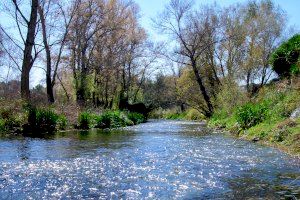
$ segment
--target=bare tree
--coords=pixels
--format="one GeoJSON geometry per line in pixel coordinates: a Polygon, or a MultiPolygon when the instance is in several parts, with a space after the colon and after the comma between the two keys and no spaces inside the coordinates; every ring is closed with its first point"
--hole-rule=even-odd
{"type": "Polygon", "coordinates": [[[35,42],[36,31],[37,21],[37,14],[39,2],[38,0],[32,0],[31,3],[31,9],[30,16],[29,20],[26,18],[20,9],[17,1],[13,0],[17,14],[15,16],[20,15],[23,20],[27,26],[27,35],[24,44],[25,47],[23,53],[23,59],[21,75],[21,97],[26,100],[29,100],[30,98],[29,77],[30,71],[33,65],[34,61],[33,57],[32,56],[32,52],[35,42]]]}
{"type": "Polygon", "coordinates": [[[30,99],[29,75],[35,61],[37,57],[40,52],[40,50],[36,45],[35,41],[38,30],[38,15],[37,13],[39,1],[38,0],[34,0],[22,2],[16,0],[12,0],[8,2],[1,2],[2,5],[5,11],[13,20],[15,29],[19,35],[15,36],[17,34],[11,34],[10,29],[2,26],[1,29],[6,39],[9,40],[9,43],[4,49],[12,63],[17,66],[21,73],[21,97],[27,101],[31,100],[30,99]],[[17,52],[21,52],[19,56],[14,54],[17,52]],[[12,45],[16,50],[16,52],[12,50],[12,45]],[[18,57],[24,58],[20,61],[18,57]],[[29,10],[29,13],[28,13],[24,10],[29,10]],[[29,14],[29,18],[25,17],[29,14]]]}
{"type": "Polygon", "coordinates": [[[201,10],[197,11],[192,10],[192,3],[180,0],[171,0],[170,3],[162,14],[158,16],[158,20],[155,22],[158,28],[165,33],[171,35],[176,41],[178,45],[174,52],[177,59],[170,58],[177,62],[186,65],[191,66],[201,94],[205,101],[206,105],[201,111],[208,117],[212,115],[213,111],[213,106],[211,98],[207,90],[200,72],[201,65],[198,62],[201,56],[203,56],[205,51],[211,47],[216,42],[212,36],[216,31],[218,24],[218,19],[216,13],[212,8],[204,7],[201,10]]]}
{"type": "Polygon", "coordinates": [[[53,89],[56,82],[57,73],[58,69],[61,59],[64,47],[65,47],[70,25],[75,15],[78,6],[76,0],[74,5],[70,8],[71,10],[67,13],[63,8],[68,6],[62,6],[60,2],[49,0],[47,1],[41,2],[38,8],[38,13],[39,13],[42,30],[42,35],[46,56],[46,82],[48,101],[50,103],[54,103],[55,99],[54,97],[54,93],[53,89]],[[48,29],[54,28],[52,27],[56,27],[56,33],[48,33],[48,29]],[[54,59],[53,51],[57,49],[56,55],[56,59],[54,59]],[[57,21],[63,21],[61,26],[57,25],[57,21]],[[53,40],[50,36],[53,35],[59,39],[53,40]],[[49,21],[49,23],[46,22],[49,21]]]}

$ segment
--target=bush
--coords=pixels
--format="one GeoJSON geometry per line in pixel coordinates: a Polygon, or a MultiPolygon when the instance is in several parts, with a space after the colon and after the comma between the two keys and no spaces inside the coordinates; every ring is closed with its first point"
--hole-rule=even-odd
{"type": "Polygon", "coordinates": [[[179,120],[184,118],[185,117],[185,113],[168,113],[163,117],[166,119],[175,120],[179,120]]]}
{"type": "Polygon", "coordinates": [[[229,115],[234,112],[234,109],[244,104],[248,101],[248,99],[247,95],[236,82],[229,80],[225,79],[223,84],[220,87],[215,104],[217,112],[219,111],[217,110],[221,110],[222,114],[229,115]]]}
{"type": "Polygon", "coordinates": [[[96,128],[115,128],[122,127],[126,126],[133,125],[133,123],[123,112],[117,111],[109,111],[105,112],[101,115],[96,117],[96,128]]]}
{"type": "Polygon", "coordinates": [[[21,120],[17,118],[19,117],[17,115],[12,109],[8,108],[5,108],[1,110],[0,113],[1,124],[0,131],[5,132],[13,132],[20,129],[21,125],[21,120]]]}
{"type": "Polygon", "coordinates": [[[84,112],[80,113],[78,120],[80,130],[81,129],[87,129],[91,128],[92,124],[92,118],[93,118],[91,114],[87,112],[84,112]]]}
{"type": "Polygon", "coordinates": [[[300,73],[300,34],[296,34],[291,38],[287,41],[282,44],[272,55],[270,61],[272,65],[275,72],[281,77],[288,77],[291,75],[296,75],[300,73]]]}
{"type": "Polygon", "coordinates": [[[206,117],[197,110],[195,109],[189,109],[187,112],[185,117],[184,118],[184,119],[189,120],[202,120],[206,117]]]}
{"type": "Polygon", "coordinates": [[[0,133],[5,131],[5,123],[3,119],[0,119],[0,133]]]}
{"type": "Polygon", "coordinates": [[[263,104],[255,104],[249,103],[247,104],[246,104],[237,109],[236,113],[236,117],[237,121],[242,128],[245,129],[252,127],[260,123],[266,118],[267,112],[267,107],[263,104]]]}
{"type": "Polygon", "coordinates": [[[35,128],[36,130],[41,132],[44,133],[52,133],[56,130],[56,126],[59,119],[59,116],[54,112],[50,109],[46,109],[42,108],[43,109],[36,109],[36,113],[35,128]]]}
{"type": "Polygon", "coordinates": [[[131,120],[135,125],[138,124],[142,123],[146,121],[146,117],[142,114],[141,113],[137,113],[133,112],[134,113],[128,113],[128,115],[127,115],[129,120],[131,120]]]}
{"type": "Polygon", "coordinates": [[[60,115],[57,122],[57,129],[61,130],[65,130],[66,129],[68,124],[68,120],[67,120],[66,116],[62,115],[60,115]]]}

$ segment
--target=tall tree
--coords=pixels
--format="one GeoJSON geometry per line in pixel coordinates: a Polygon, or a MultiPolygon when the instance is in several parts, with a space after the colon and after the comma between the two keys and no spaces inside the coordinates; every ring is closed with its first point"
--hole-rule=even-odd
{"type": "Polygon", "coordinates": [[[30,16],[29,20],[27,19],[26,18],[20,9],[18,4],[16,0],[13,0],[14,5],[17,12],[25,22],[27,27],[27,34],[26,39],[24,45],[25,47],[23,53],[23,59],[21,75],[21,97],[26,100],[30,100],[30,96],[29,79],[30,71],[33,65],[34,60],[32,57],[32,50],[35,43],[36,30],[38,14],[38,9],[39,1],[37,0],[32,0],[31,3],[31,9],[30,16]]]}
{"type": "Polygon", "coordinates": [[[206,7],[202,7],[201,10],[195,11],[192,10],[192,3],[181,0],[171,0],[170,3],[162,14],[158,18],[156,23],[160,30],[176,39],[177,47],[174,51],[175,56],[178,57],[173,61],[186,65],[191,66],[197,83],[200,90],[200,93],[204,98],[206,105],[202,111],[207,117],[211,116],[213,112],[213,105],[212,100],[200,72],[201,64],[198,62],[201,56],[216,42],[212,36],[215,33],[218,26],[218,20],[216,11],[212,8],[206,7]]]}
{"type": "Polygon", "coordinates": [[[40,21],[42,29],[42,34],[43,42],[45,50],[46,58],[46,83],[48,102],[53,104],[55,100],[54,95],[54,91],[53,89],[56,82],[57,73],[58,69],[61,59],[64,47],[65,47],[70,25],[73,19],[76,12],[78,5],[76,0],[68,13],[63,8],[68,6],[63,6],[58,2],[51,0],[41,2],[38,8],[38,12],[40,17],[40,21]],[[49,30],[53,29],[53,27],[56,27],[56,32],[48,33],[49,30]],[[54,50],[57,50],[55,55],[52,54],[54,50]],[[62,24],[56,22],[59,20],[62,21],[62,24]],[[52,35],[54,35],[55,39],[51,38],[52,35]]]}

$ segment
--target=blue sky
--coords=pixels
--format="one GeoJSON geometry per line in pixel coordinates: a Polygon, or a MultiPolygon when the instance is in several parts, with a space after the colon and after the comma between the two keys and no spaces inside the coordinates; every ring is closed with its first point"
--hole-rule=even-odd
{"type": "MultiPolygon", "coordinates": [[[[135,0],[136,3],[139,4],[141,10],[142,20],[142,24],[147,30],[151,37],[156,36],[157,36],[153,30],[152,31],[151,22],[151,18],[155,18],[155,17],[159,11],[160,13],[164,8],[164,6],[170,1],[168,0],[135,0]]],[[[289,25],[294,26],[295,24],[296,29],[299,30],[300,28],[300,0],[273,0],[274,3],[278,5],[284,10],[286,11],[289,19],[289,25]]],[[[216,2],[220,5],[223,6],[227,6],[232,4],[245,2],[248,0],[217,0],[219,1],[213,0],[194,0],[194,1],[196,5],[203,4],[210,4],[216,2]]]]}

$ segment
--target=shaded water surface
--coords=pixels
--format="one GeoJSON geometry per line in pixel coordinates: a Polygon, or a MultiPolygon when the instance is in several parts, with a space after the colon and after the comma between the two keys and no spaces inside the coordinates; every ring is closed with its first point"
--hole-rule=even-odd
{"type": "Polygon", "coordinates": [[[278,151],[274,149],[224,136],[220,134],[211,134],[201,123],[172,121],[151,121],[145,124],[109,132],[97,131],[60,133],[48,139],[16,138],[0,138],[0,199],[121,199],[249,199],[277,199],[291,194],[299,198],[300,180],[300,161],[278,151]]]}

